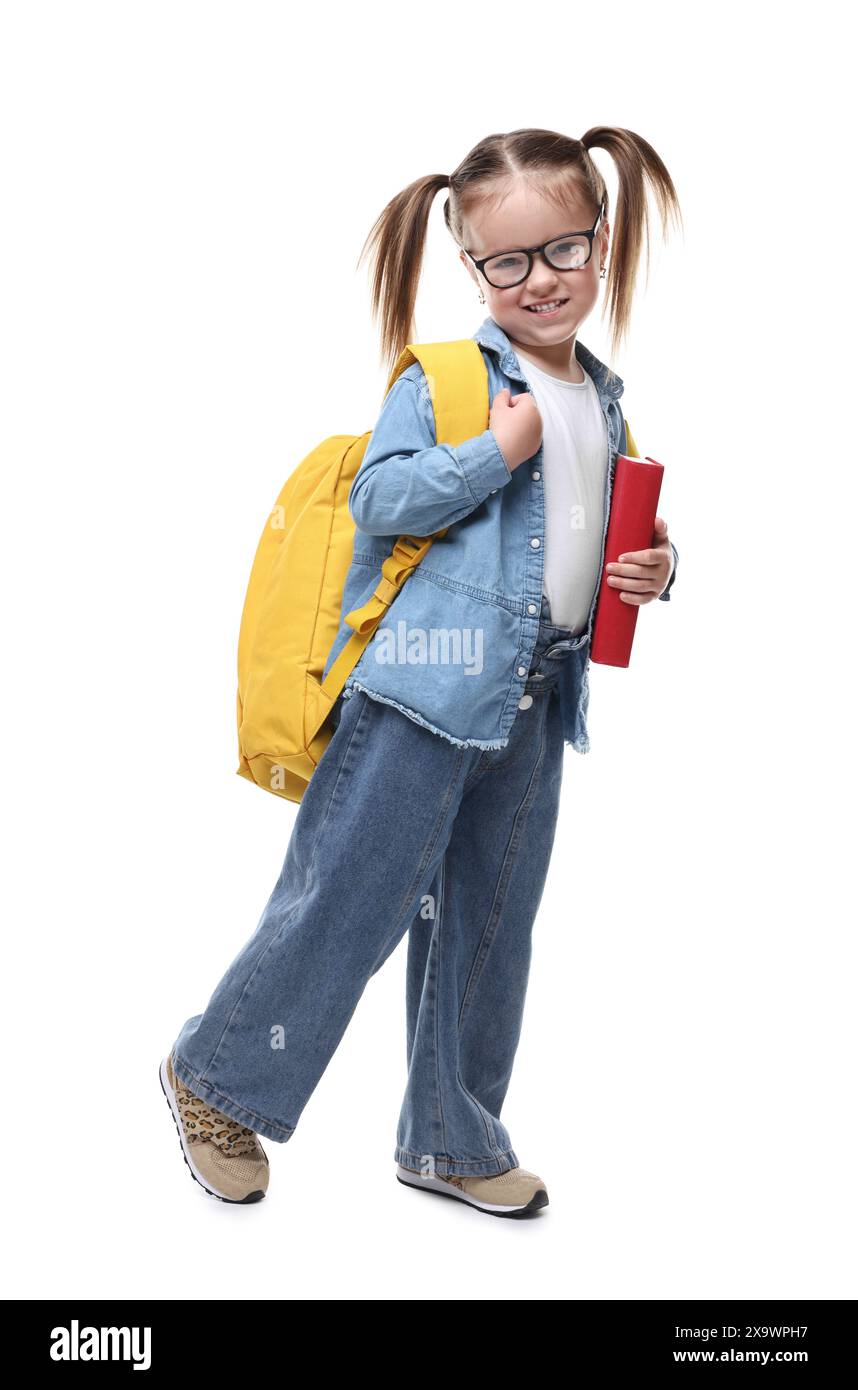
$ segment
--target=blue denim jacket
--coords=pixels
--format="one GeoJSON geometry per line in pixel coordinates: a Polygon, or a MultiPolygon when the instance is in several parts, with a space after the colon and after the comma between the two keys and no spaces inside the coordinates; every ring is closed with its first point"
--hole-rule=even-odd
{"type": "MultiPolygon", "coordinates": [[[[454,744],[490,749],[506,747],[525,686],[542,610],[544,526],[543,447],[511,473],[491,429],[455,447],[436,443],[431,397],[422,367],[415,362],[399,376],[387,395],[350,491],[349,510],[356,527],[352,562],[345,581],[339,630],[324,669],[323,679],[352,632],[344,615],[368,602],[378,582],[381,567],[399,534],[426,535],[449,526],[404,584],[345,683],[342,699],[358,688],[395,707],[454,744]]],[[[565,660],[558,690],[563,711],[564,741],[581,753],[589,750],[587,728],[589,645],[599,585],[595,586],[585,638],[581,635],[580,664],[565,660]]],[[[575,357],[593,379],[607,423],[610,454],[605,486],[602,560],[616,456],[628,446],[620,400],[624,387],[619,376],[608,382],[606,367],[578,340],[575,357]]],[[[514,395],[530,388],[506,333],[490,316],[473,336],[480,346],[489,374],[489,402],[505,386],[514,395]]],[[[662,599],[667,599],[676,574],[677,551],[674,546],[674,569],[662,599]]]]}

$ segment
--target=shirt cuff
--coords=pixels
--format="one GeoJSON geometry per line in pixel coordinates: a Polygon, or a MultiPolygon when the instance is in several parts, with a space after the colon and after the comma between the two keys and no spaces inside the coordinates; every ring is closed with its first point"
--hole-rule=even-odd
{"type": "Polygon", "coordinates": [[[467,485],[473,496],[476,504],[480,503],[490,494],[511,480],[512,475],[492,430],[488,427],[482,434],[459,445],[455,451],[467,485]]]}
{"type": "Polygon", "coordinates": [[[668,582],[664,590],[659,596],[659,601],[670,601],[670,590],[674,582],[676,576],[678,553],[675,547],[671,541],[671,548],[673,560],[672,566],[668,582]]]}

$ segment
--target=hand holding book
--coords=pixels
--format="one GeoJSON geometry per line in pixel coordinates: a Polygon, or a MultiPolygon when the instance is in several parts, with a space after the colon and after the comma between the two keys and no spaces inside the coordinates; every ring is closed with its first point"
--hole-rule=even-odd
{"type": "Polygon", "coordinates": [[[594,621],[590,655],[593,662],[627,667],[629,663],[638,610],[642,604],[659,597],[669,580],[673,564],[673,554],[664,520],[656,515],[664,465],[649,457],[645,459],[620,454],[616,462],[605,550],[605,569],[602,576],[594,621]]]}

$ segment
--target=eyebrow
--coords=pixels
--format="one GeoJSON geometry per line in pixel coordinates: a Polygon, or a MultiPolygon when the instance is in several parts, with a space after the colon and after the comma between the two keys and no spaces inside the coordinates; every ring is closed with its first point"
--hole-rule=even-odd
{"type": "MultiPolygon", "coordinates": [[[[545,239],[543,243],[536,243],[544,245],[568,235],[589,231],[589,229],[573,228],[568,228],[560,233],[545,239]]],[[[528,249],[521,246],[506,246],[499,251],[477,256],[476,259],[488,259],[498,255],[506,254],[511,251],[523,250],[528,249]]]]}

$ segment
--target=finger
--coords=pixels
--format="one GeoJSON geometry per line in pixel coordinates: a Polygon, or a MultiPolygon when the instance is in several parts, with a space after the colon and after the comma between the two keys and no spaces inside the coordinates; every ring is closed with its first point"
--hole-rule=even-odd
{"type": "Polygon", "coordinates": [[[647,603],[658,596],[655,592],[650,591],[645,593],[632,593],[620,592],[620,597],[623,602],[637,606],[647,603]]]}
{"type": "Polygon", "coordinates": [[[628,563],[622,564],[616,562],[612,562],[606,566],[606,570],[609,575],[627,576],[638,578],[645,578],[651,566],[636,565],[628,563]]]}
{"type": "Polygon", "coordinates": [[[663,549],[650,548],[633,552],[626,552],[618,556],[617,562],[610,562],[613,564],[621,564],[626,563],[648,565],[657,564],[664,553],[663,549]]]}
{"type": "Polygon", "coordinates": [[[654,532],[658,537],[658,539],[663,540],[667,535],[668,528],[665,519],[657,515],[654,520],[654,532]]]}
{"type": "Polygon", "coordinates": [[[612,575],[608,577],[607,583],[610,587],[625,590],[640,592],[652,589],[657,581],[652,577],[638,578],[612,575]]]}

